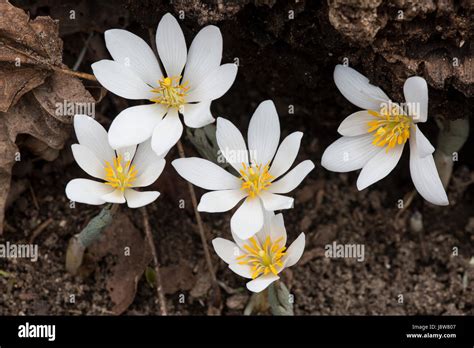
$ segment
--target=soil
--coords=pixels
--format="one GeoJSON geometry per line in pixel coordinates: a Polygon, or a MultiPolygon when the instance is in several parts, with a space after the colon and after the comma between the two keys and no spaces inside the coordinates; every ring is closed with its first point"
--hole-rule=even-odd
{"type": "MultiPolygon", "coordinates": [[[[465,2],[422,2],[418,7],[402,0],[384,4],[379,1],[332,1],[328,2],[237,1],[218,6],[204,1],[176,2],[172,4],[148,1],[103,1],[101,6],[117,8],[107,16],[98,16],[90,1],[43,1],[13,1],[15,5],[29,11],[31,16],[48,15],[58,19],[64,43],[64,62],[73,66],[90,29],[95,33],[79,70],[90,73],[90,63],[107,57],[102,31],[114,27],[124,27],[148,40],[148,28],[154,29],[163,14],[184,12],[186,17],[181,22],[188,44],[202,26],[212,23],[220,27],[224,38],[224,63],[239,59],[239,72],[235,84],[225,96],[213,103],[213,114],[231,119],[241,130],[246,130],[250,116],[262,100],[273,99],[279,113],[283,137],[296,130],[305,132],[297,162],[308,158],[316,162],[316,168],[294,192],[295,208],[283,212],[290,243],[303,231],[306,235],[306,250],[299,263],[284,272],[284,281],[295,297],[294,310],[296,315],[420,315],[474,315],[474,141],[471,136],[460,152],[448,190],[449,207],[434,207],[417,195],[408,207],[400,209],[398,202],[414,190],[409,173],[407,152],[390,176],[360,193],[356,188],[357,173],[340,174],[326,171],[319,163],[324,149],[337,138],[337,126],[344,117],[357,110],[337,91],[332,79],[333,67],[348,56],[351,65],[366,75],[394,99],[401,99],[404,78],[416,73],[427,78],[430,88],[430,119],[422,128],[434,144],[437,132],[435,119],[448,120],[473,114],[472,32],[472,6],[465,2]],[[334,242],[365,245],[365,261],[325,258],[325,246],[334,242]],[[68,8],[80,8],[82,16],[96,16],[92,29],[86,20],[72,25],[67,18],[68,8]],[[453,55],[459,56],[463,73],[437,63],[453,55]],[[395,18],[401,8],[406,18],[400,21],[395,18]],[[424,228],[413,228],[421,217],[424,228]],[[289,19],[289,11],[294,11],[294,19],[289,19]],[[430,68],[437,65],[437,74],[430,68]]],[[[145,268],[132,270],[121,262],[123,247],[133,245],[131,252],[144,266],[151,265],[140,211],[122,207],[112,228],[88,251],[81,274],[73,277],[65,271],[64,262],[69,238],[80,231],[98,211],[98,207],[79,204],[72,208],[63,191],[68,181],[85,175],[73,160],[70,147],[77,140],[71,131],[71,137],[57,159],[48,163],[27,152],[14,169],[4,231],[0,243],[27,243],[33,239],[39,246],[40,256],[37,262],[21,259],[0,259],[0,290],[0,314],[62,314],[66,315],[97,314],[153,315],[160,313],[156,293],[143,274],[145,268]]],[[[168,311],[173,315],[206,314],[241,315],[249,299],[244,280],[230,271],[213,252],[212,257],[221,286],[221,304],[216,305],[186,184],[168,163],[179,155],[175,149],[168,154],[166,170],[153,187],[161,192],[160,199],[147,207],[161,268],[168,311]]],[[[106,128],[117,113],[132,103],[108,93],[96,107],[96,117],[106,128]]],[[[232,212],[218,214],[202,213],[209,241],[216,237],[230,238],[229,223],[232,212]]],[[[187,156],[198,154],[190,141],[183,138],[187,156]]],[[[85,84],[91,91],[98,86],[85,84]]],[[[198,198],[205,191],[197,189],[198,198]]]]}

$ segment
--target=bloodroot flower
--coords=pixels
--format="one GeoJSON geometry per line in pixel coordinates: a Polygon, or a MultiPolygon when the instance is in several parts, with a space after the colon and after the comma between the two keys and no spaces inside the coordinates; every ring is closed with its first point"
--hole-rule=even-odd
{"type": "Polygon", "coordinates": [[[106,130],[96,121],[92,118],[84,115],[75,115],[74,120],[74,127],[79,144],[72,144],[73,155],[76,161],[83,170],[90,175],[104,181],[100,182],[87,179],[73,179],[66,185],[66,196],[73,201],[94,205],[98,205],[106,203],[126,203],[131,208],[137,208],[151,203],[157,199],[160,193],[156,191],[139,192],[133,189],[150,185],[157,180],[165,165],[165,160],[157,156],[151,148],[150,141],[113,151],[108,142],[106,130]]]}
{"type": "Polygon", "coordinates": [[[292,266],[297,263],[303,253],[305,245],[305,236],[302,232],[298,237],[287,249],[286,247],[287,235],[282,214],[275,215],[271,212],[266,212],[264,226],[256,235],[247,240],[242,240],[232,232],[234,242],[221,238],[217,238],[212,241],[213,247],[220,258],[227,263],[232,271],[241,276],[252,280],[246,284],[249,291],[260,292],[266,288],[273,282],[279,279],[278,274],[284,269],[292,266]]]}
{"type": "Polygon", "coordinates": [[[163,74],[158,60],[150,46],[142,39],[129,31],[118,29],[105,31],[105,42],[113,60],[102,60],[93,64],[92,68],[95,76],[104,87],[113,93],[124,98],[135,100],[150,100],[152,104],[133,106],[122,111],[113,122],[109,131],[109,142],[114,149],[141,143],[152,136],[151,146],[158,155],[163,155],[178,141],[184,129],[177,113],[183,114],[185,124],[190,127],[198,128],[214,122],[210,109],[211,101],[220,97],[228,91],[235,79],[238,67],[234,64],[220,65],[222,54],[222,35],[216,26],[207,26],[200,31],[193,41],[188,53],[183,33],[176,19],[169,12],[161,20],[157,28],[156,39],[157,51],[167,74],[163,74]]]}
{"type": "Polygon", "coordinates": [[[433,157],[434,148],[418,127],[417,122],[426,122],[428,110],[428,89],[426,81],[422,78],[417,76],[411,77],[406,80],[403,88],[406,101],[405,105],[393,103],[381,89],[370,84],[368,79],[350,67],[337,65],[334,72],[335,84],[347,100],[364,110],[353,113],[344,120],[338,128],[338,132],[343,136],[328,147],[322,157],[322,166],[329,170],[337,172],[346,172],[361,169],[357,182],[357,189],[362,190],[387,176],[397,164],[402,154],[405,143],[409,140],[410,148],[410,171],[413,182],[418,192],[428,201],[437,205],[449,205],[448,199],[437,171],[433,157]]]}
{"type": "Polygon", "coordinates": [[[225,159],[241,176],[234,176],[216,164],[200,158],[186,158],[174,160],[172,164],[181,176],[195,185],[208,190],[216,190],[202,195],[198,208],[199,211],[212,212],[223,212],[231,209],[244,199],[243,203],[237,210],[231,220],[231,228],[239,238],[246,239],[252,236],[262,228],[264,220],[264,210],[271,211],[291,208],[293,204],[293,198],[281,195],[294,190],[314,167],[313,161],[308,160],[304,161],[287,173],[297,155],[303,133],[295,132],[287,136],[278,148],[280,136],[280,126],[277,112],[272,100],[261,102],[250,121],[248,133],[248,151],[243,137],[239,130],[228,120],[221,118],[217,118],[217,127],[216,138],[221,153],[225,159]]]}

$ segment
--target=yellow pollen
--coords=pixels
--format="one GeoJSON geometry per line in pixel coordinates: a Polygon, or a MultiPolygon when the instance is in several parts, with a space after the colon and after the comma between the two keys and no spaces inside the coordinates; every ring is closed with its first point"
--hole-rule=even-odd
{"type": "Polygon", "coordinates": [[[150,101],[170,107],[174,107],[178,109],[185,104],[185,97],[189,89],[186,82],[180,85],[181,76],[170,77],[162,78],[159,82],[159,87],[158,87],[150,91],[157,94],[154,98],[150,99],[150,101]]]}
{"type": "Polygon", "coordinates": [[[243,182],[240,189],[247,191],[250,198],[253,198],[259,194],[263,190],[267,190],[271,183],[274,178],[268,171],[269,169],[269,165],[261,166],[263,165],[248,166],[244,163],[242,163],[242,168],[239,172],[241,176],[240,178],[243,182]]]}
{"type": "Polygon", "coordinates": [[[112,164],[110,162],[106,161],[104,168],[106,175],[105,180],[105,184],[113,187],[114,188],[119,189],[123,192],[126,188],[130,188],[135,180],[138,172],[135,167],[135,165],[131,165],[131,161],[123,162],[122,156],[120,155],[113,159],[112,164]]]}
{"type": "Polygon", "coordinates": [[[254,279],[263,274],[264,275],[270,273],[277,275],[279,270],[283,267],[282,259],[285,254],[286,247],[280,245],[282,238],[272,241],[270,236],[267,236],[263,244],[258,241],[255,237],[249,239],[251,245],[245,243],[244,248],[248,253],[235,258],[238,260],[238,264],[250,266],[252,271],[252,278],[254,279]]]}
{"type": "Polygon", "coordinates": [[[391,109],[380,113],[372,110],[368,110],[369,114],[377,118],[377,120],[369,121],[368,124],[368,133],[372,133],[374,139],[372,143],[373,145],[381,147],[386,147],[386,152],[395,147],[395,145],[402,145],[410,138],[410,130],[413,123],[412,118],[404,114],[401,114],[398,106],[392,106],[391,109]]]}

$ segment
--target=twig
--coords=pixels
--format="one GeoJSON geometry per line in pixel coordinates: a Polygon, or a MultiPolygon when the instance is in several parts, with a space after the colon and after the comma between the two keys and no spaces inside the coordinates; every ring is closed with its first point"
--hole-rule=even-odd
{"type": "MultiPolygon", "coordinates": [[[[193,185],[189,182],[187,182],[188,188],[190,194],[193,207],[201,239],[203,250],[204,252],[208,270],[210,274],[216,296],[218,296],[220,293],[219,285],[217,281],[211,256],[207,242],[207,237],[201,217],[199,212],[197,209],[197,200],[193,185]]],[[[185,158],[184,148],[180,139],[177,144],[178,151],[181,158],[185,158]]]]}
{"type": "MultiPolygon", "coordinates": [[[[97,81],[97,80],[94,75],[86,73],[74,71],[69,69],[70,68],[63,68],[56,66],[52,65],[48,62],[32,55],[28,55],[27,57],[32,59],[38,62],[40,66],[43,66],[48,69],[59,72],[69,75],[92,81],[97,81]]],[[[25,53],[9,45],[3,45],[6,47],[22,55],[25,55],[25,53]]]]}
{"type": "Polygon", "coordinates": [[[33,203],[38,211],[39,211],[40,208],[33,188],[31,182],[29,182],[29,187],[33,202],[33,203]]]}
{"type": "Polygon", "coordinates": [[[412,190],[412,191],[405,195],[404,200],[405,202],[403,206],[397,213],[394,220],[395,221],[409,208],[413,200],[417,194],[417,192],[416,190],[412,190]]]}
{"type": "Polygon", "coordinates": [[[54,66],[52,67],[51,67],[54,71],[77,77],[88,80],[93,81],[97,81],[96,77],[94,75],[86,73],[74,71],[67,69],[61,68],[54,66]]]}
{"type": "Polygon", "coordinates": [[[149,222],[148,211],[147,213],[146,207],[141,207],[140,210],[142,214],[144,227],[147,239],[153,256],[153,260],[155,268],[156,278],[156,288],[159,301],[160,311],[162,316],[167,316],[166,300],[163,291],[162,281],[157,254],[149,222]]]}
{"type": "Polygon", "coordinates": [[[94,32],[91,32],[86,40],[82,49],[72,69],[73,71],[77,71],[83,60],[88,48],[89,43],[92,38],[94,34],[94,32]]]}
{"type": "Polygon", "coordinates": [[[53,219],[52,218],[48,218],[48,219],[36,227],[34,231],[32,233],[30,238],[29,243],[32,244],[38,235],[48,227],[53,221],[53,219]]]}

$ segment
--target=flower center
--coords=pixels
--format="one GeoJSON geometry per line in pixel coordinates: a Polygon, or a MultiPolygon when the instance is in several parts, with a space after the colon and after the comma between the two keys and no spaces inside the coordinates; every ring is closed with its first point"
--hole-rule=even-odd
{"type": "Polygon", "coordinates": [[[399,112],[400,108],[396,106],[393,106],[387,110],[384,110],[379,113],[368,109],[368,113],[373,116],[379,119],[368,122],[368,133],[373,132],[374,139],[372,143],[373,145],[382,147],[387,146],[387,152],[398,144],[399,145],[404,144],[410,136],[410,130],[413,122],[411,117],[399,112]]]}
{"type": "Polygon", "coordinates": [[[157,94],[155,98],[150,99],[150,101],[170,107],[174,107],[178,109],[185,103],[185,97],[189,89],[186,82],[180,85],[181,76],[170,77],[162,78],[159,82],[159,87],[151,90],[152,92],[157,94]]]}
{"type": "Polygon", "coordinates": [[[137,171],[135,165],[131,165],[131,161],[123,162],[122,156],[120,155],[113,159],[113,163],[112,165],[107,160],[104,169],[106,174],[105,181],[106,179],[106,184],[123,191],[127,188],[131,187],[132,183],[136,179],[137,171]]]}
{"type": "Polygon", "coordinates": [[[261,166],[263,165],[257,165],[248,167],[245,163],[242,163],[242,169],[239,171],[242,176],[240,178],[243,182],[240,189],[245,190],[248,192],[249,197],[253,198],[260,193],[261,190],[265,190],[271,185],[271,181],[275,178],[268,173],[269,165],[261,166]]]}
{"type": "Polygon", "coordinates": [[[243,246],[247,253],[236,258],[239,261],[238,264],[250,266],[252,271],[252,278],[255,279],[261,274],[265,275],[271,272],[276,275],[278,274],[278,268],[280,269],[283,267],[282,258],[285,254],[286,246],[279,246],[283,238],[281,237],[273,242],[270,236],[267,236],[263,245],[260,244],[255,237],[250,238],[248,243],[243,246]]]}

